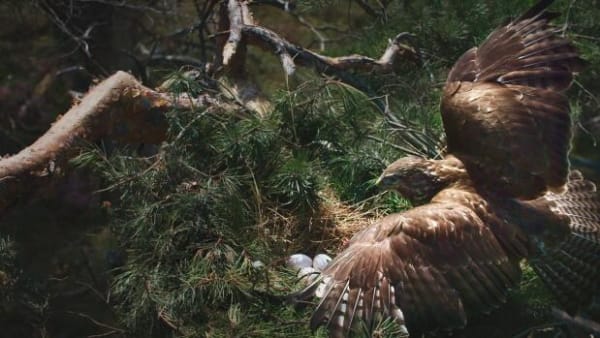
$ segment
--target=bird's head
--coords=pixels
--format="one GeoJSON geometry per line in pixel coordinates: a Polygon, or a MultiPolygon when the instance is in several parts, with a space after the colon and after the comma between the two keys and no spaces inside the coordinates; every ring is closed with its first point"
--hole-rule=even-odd
{"type": "Polygon", "coordinates": [[[443,179],[437,173],[436,169],[438,161],[426,159],[414,156],[408,156],[395,161],[386,168],[378,179],[376,185],[382,190],[394,190],[400,193],[404,197],[408,199],[415,205],[423,204],[429,202],[433,196],[442,189],[446,185],[443,179]]]}

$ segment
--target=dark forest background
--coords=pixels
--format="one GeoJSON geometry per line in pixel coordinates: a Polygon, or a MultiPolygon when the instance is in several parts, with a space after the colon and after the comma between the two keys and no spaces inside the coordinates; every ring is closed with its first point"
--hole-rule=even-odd
{"type": "MultiPolygon", "coordinates": [[[[347,70],[342,77],[300,66],[288,76],[276,54],[249,45],[242,70],[215,71],[206,66],[219,57],[218,41],[223,35],[217,24],[221,1],[204,0],[2,0],[0,8],[0,154],[14,154],[34,141],[91,86],[120,69],[131,73],[145,85],[177,93],[208,93],[232,105],[232,109],[172,111],[165,116],[169,127],[167,140],[159,144],[125,144],[108,137],[85,144],[62,171],[40,190],[23,197],[0,215],[0,337],[325,337],[324,330],[312,334],[307,326],[312,306],[294,306],[284,301],[283,296],[302,287],[294,272],[285,267],[286,258],[295,252],[335,254],[352,233],[375,217],[408,208],[410,204],[394,193],[379,193],[372,183],[384,167],[395,159],[409,153],[435,157],[444,149],[438,103],[445,78],[454,61],[466,50],[482,42],[493,29],[526,10],[535,1],[513,0],[416,1],[406,0],[255,1],[250,5],[255,21],[293,43],[323,55],[336,56],[358,54],[379,58],[392,38],[402,31],[414,34],[405,43],[416,51],[397,62],[392,72],[347,70]],[[251,84],[264,108],[249,106],[235,89],[236,80],[251,84]]],[[[551,8],[563,14],[555,21],[573,39],[588,64],[568,93],[575,121],[571,164],[597,183],[600,178],[600,20],[600,0],[559,0],[551,8]]],[[[508,303],[489,316],[475,319],[461,335],[465,337],[567,337],[573,333],[549,311],[555,303],[526,265],[521,288],[513,292],[508,303]]],[[[393,337],[393,329],[383,323],[377,333],[393,337]]]]}

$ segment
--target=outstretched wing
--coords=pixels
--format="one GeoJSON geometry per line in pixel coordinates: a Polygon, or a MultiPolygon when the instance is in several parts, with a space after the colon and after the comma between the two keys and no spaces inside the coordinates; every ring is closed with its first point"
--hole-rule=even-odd
{"type": "Polygon", "coordinates": [[[541,1],[521,17],[505,26],[495,30],[479,47],[469,50],[458,60],[448,76],[441,107],[449,151],[465,162],[467,169],[477,184],[512,197],[532,198],[548,190],[558,191],[565,183],[568,171],[567,154],[570,146],[571,128],[568,100],[562,93],[571,85],[573,74],[582,68],[583,63],[571,42],[560,34],[560,30],[548,24],[555,15],[544,10],[553,1],[541,1]]]}
{"type": "Polygon", "coordinates": [[[537,250],[530,260],[531,266],[555,295],[565,309],[573,313],[589,304],[594,299],[589,295],[597,295],[600,290],[600,229],[600,199],[595,184],[585,179],[579,171],[571,171],[565,192],[561,194],[547,193],[537,201],[538,206],[545,206],[558,216],[567,218],[570,234],[563,236],[563,240],[553,245],[545,245],[541,250],[537,250]]]}
{"type": "Polygon", "coordinates": [[[448,329],[463,327],[466,323],[468,313],[488,312],[505,301],[506,291],[517,283],[521,272],[515,261],[510,260],[492,232],[470,208],[454,202],[439,200],[433,203],[383,218],[355,236],[347,248],[323,271],[321,281],[312,286],[312,292],[318,286],[316,294],[323,298],[312,316],[311,325],[312,329],[326,324],[332,337],[346,337],[361,322],[371,328],[380,319],[392,318],[409,330],[448,329]]]}

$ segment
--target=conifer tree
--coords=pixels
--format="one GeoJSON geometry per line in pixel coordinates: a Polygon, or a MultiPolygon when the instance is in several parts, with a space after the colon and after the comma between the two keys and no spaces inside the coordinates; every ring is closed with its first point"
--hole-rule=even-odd
{"type": "MultiPolygon", "coordinates": [[[[269,27],[282,40],[260,40],[264,31],[242,26],[238,42],[219,27],[225,19],[228,31],[235,31],[236,16],[227,16],[227,5],[238,1],[206,1],[180,3],[180,10],[155,8],[155,1],[126,1],[123,7],[157,16],[167,23],[153,33],[175,39],[177,47],[148,38],[156,46],[153,54],[136,55],[145,67],[136,74],[149,86],[163,84],[155,91],[163,98],[208,96],[219,104],[172,106],[156,117],[165,129],[164,139],[153,144],[124,144],[110,139],[88,140],[64,168],[93,177],[95,192],[89,218],[101,224],[79,230],[79,239],[93,232],[91,258],[81,259],[80,271],[64,278],[79,278],[81,270],[91,270],[93,292],[100,294],[101,304],[91,308],[43,302],[68,290],[52,287],[53,272],[37,277],[19,268],[22,243],[10,236],[0,240],[0,316],[8,317],[27,312],[55,336],[64,333],[61,322],[46,324],[53,306],[89,319],[88,326],[74,335],[108,333],[118,337],[326,337],[326,332],[309,332],[308,321],[313,307],[289,303],[287,295],[303,287],[296,272],[285,265],[288,256],[296,252],[336,254],[353,233],[378,216],[410,207],[408,202],[394,193],[379,193],[372,183],[389,162],[405,154],[439,157],[443,140],[438,104],[442,84],[452,63],[466,50],[482,41],[493,28],[530,5],[531,1],[420,1],[256,1],[249,7],[259,28],[269,27]],[[399,43],[412,52],[388,64],[369,63],[362,69],[317,63],[315,56],[341,63],[333,56],[359,54],[377,58],[400,32],[411,32],[399,43]],[[170,35],[165,33],[173,22],[166,17],[195,4],[199,21],[170,35]],[[290,55],[287,48],[318,52],[313,56],[290,55]],[[227,46],[236,49],[227,63],[227,46]],[[178,54],[194,58],[171,58],[166,56],[178,54]]],[[[534,328],[546,324],[555,335],[567,334],[564,325],[552,326],[551,307],[554,303],[531,271],[526,270],[521,290],[512,294],[510,318],[481,318],[466,335],[504,337],[520,333],[543,338],[534,328]]],[[[573,111],[586,120],[598,113],[597,77],[600,52],[596,43],[600,14],[599,7],[577,2],[559,1],[558,7],[567,9],[563,20],[589,63],[589,71],[581,76],[573,91],[573,111]]],[[[52,5],[40,0],[37,5],[69,34],[75,31],[57,11],[68,5],[64,0],[52,5]]],[[[382,322],[375,332],[381,337],[397,337],[397,329],[392,322],[382,322]]],[[[3,222],[22,223],[28,205],[17,205],[18,211],[4,217],[3,222]]],[[[576,149],[589,147],[585,140],[576,139],[576,149]]],[[[52,193],[40,200],[54,199],[52,193]]]]}

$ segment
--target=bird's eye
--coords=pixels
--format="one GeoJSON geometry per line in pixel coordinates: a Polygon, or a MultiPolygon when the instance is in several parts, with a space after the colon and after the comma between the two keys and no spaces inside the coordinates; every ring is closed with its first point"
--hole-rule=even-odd
{"type": "Polygon", "coordinates": [[[389,175],[381,178],[380,183],[380,185],[385,186],[389,186],[395,184],[396,180],[396,177],[393,175],[389,175]]]}
{"type": "Polygon", "coordinates": [[[385,176],[383,179],[383,183],[388,183],[388,184],[393,182],[394,181],[394,177],[392,176],[385,176]]]}

